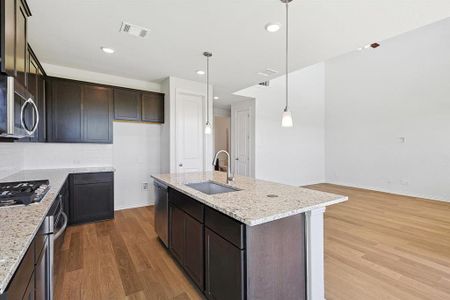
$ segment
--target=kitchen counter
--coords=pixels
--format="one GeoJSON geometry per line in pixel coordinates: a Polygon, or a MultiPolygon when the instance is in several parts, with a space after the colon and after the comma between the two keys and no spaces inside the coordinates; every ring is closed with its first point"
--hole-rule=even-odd
{"type": "Polygon", "coordinates": [[[83,168],[46,169],[24,170],[9,176],[0,179],[0,182],[40,180],[48,179],[51,187],[42,201],[38,203],[34,203],[27,206],[22,205],[10,207],[0,207],[0,294],[4,292],[7,287],[10,280],[14,274],[24,255],[31,243],[47,213],[57,196],[64,183],[70,174],[98,172],[114,172],[114,167],[85,167],[83,168]]]}
{"type": "Polygon", "coordinates": [[[215,209],[247,225],[252,226],[257,225],[320,208],[348,200],[346,196],[337,195],[294,186],[287,185],[240,176],[236,176],[235,179],[229,186],[240,189],[239,191],[210,195],[198,191],[185,185],[185,184],[206,181],[210,180],[222,184],[226,184],[226,173],[213,171],[215,172],[200,172],[180,174],[165,174],[151,176],[156,180],[160,181],[177,190],[188,195],[202,203],[215,209]],[[268,195],[276,195],[276,197],[269,197],[268,195]]]}

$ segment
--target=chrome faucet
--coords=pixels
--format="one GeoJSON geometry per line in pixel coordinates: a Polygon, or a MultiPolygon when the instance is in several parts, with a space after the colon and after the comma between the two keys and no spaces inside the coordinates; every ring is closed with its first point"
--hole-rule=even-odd
{"type": "Polygon", "coordinates": [[[215,155],[212,165],[215,166],[217,163],[218,159],[218,155],[221,153],[225,153],[227,156],[227,184],[234,180],[234,175],[231,174],[231,162],[230,155],[227,151],[223,150],[219,150],[215,155]]]}

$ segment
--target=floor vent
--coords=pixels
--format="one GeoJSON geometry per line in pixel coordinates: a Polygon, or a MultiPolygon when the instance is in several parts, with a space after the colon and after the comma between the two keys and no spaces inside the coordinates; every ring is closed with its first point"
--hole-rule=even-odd
{"type": "Polygon", "coordinates": [[[150,30],[141,26],[136,25],[126,22],[122,22],[121,29],[120,27],[120,32],[128,33],[129,34],[138,37],[145,38],[150,30]]]}

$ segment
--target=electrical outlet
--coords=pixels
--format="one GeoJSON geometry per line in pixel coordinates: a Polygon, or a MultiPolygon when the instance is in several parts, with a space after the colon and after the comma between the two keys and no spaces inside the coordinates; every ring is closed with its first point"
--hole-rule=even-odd
{"type": "Polygon", "coordinates": [[[148,191],[148,183],[142,183],[142,190],[144,191],[148,191]]]}

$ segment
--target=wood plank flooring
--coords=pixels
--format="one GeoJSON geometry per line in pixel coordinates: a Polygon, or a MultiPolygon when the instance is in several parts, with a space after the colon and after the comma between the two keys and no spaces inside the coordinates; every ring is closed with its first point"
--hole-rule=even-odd
{"type": "Polygon", "coordinates": [[[340,299],[403,299],[407,300],[422,299],[450,299],[450,203],[441,202],[327,184],[313,185],[310,188],[349,196],[349,201],[327,208],[325,215],[325,284],[327,300],[340,299]]]}
{"type": "MultiPolygon", "coordinates": [[[[450,299],[450,203],[439,202],[326,184],[309,186],[314,189],[348,195],[350,200],[344,203],[328,207],[325,216],[325,283],[327,300],[342,299],[348,300],[383,299],[450,299]]],[[[55,296],[57,300],[64,299],[203,299],[202,295],[187,278],[156,237],[153,227],[153,207],[147,207],[116,212],[115,220],[70,227],[67,229],[62,248],[57,257],[58,267],[55,271],[56,290],[55,296]]]]}

